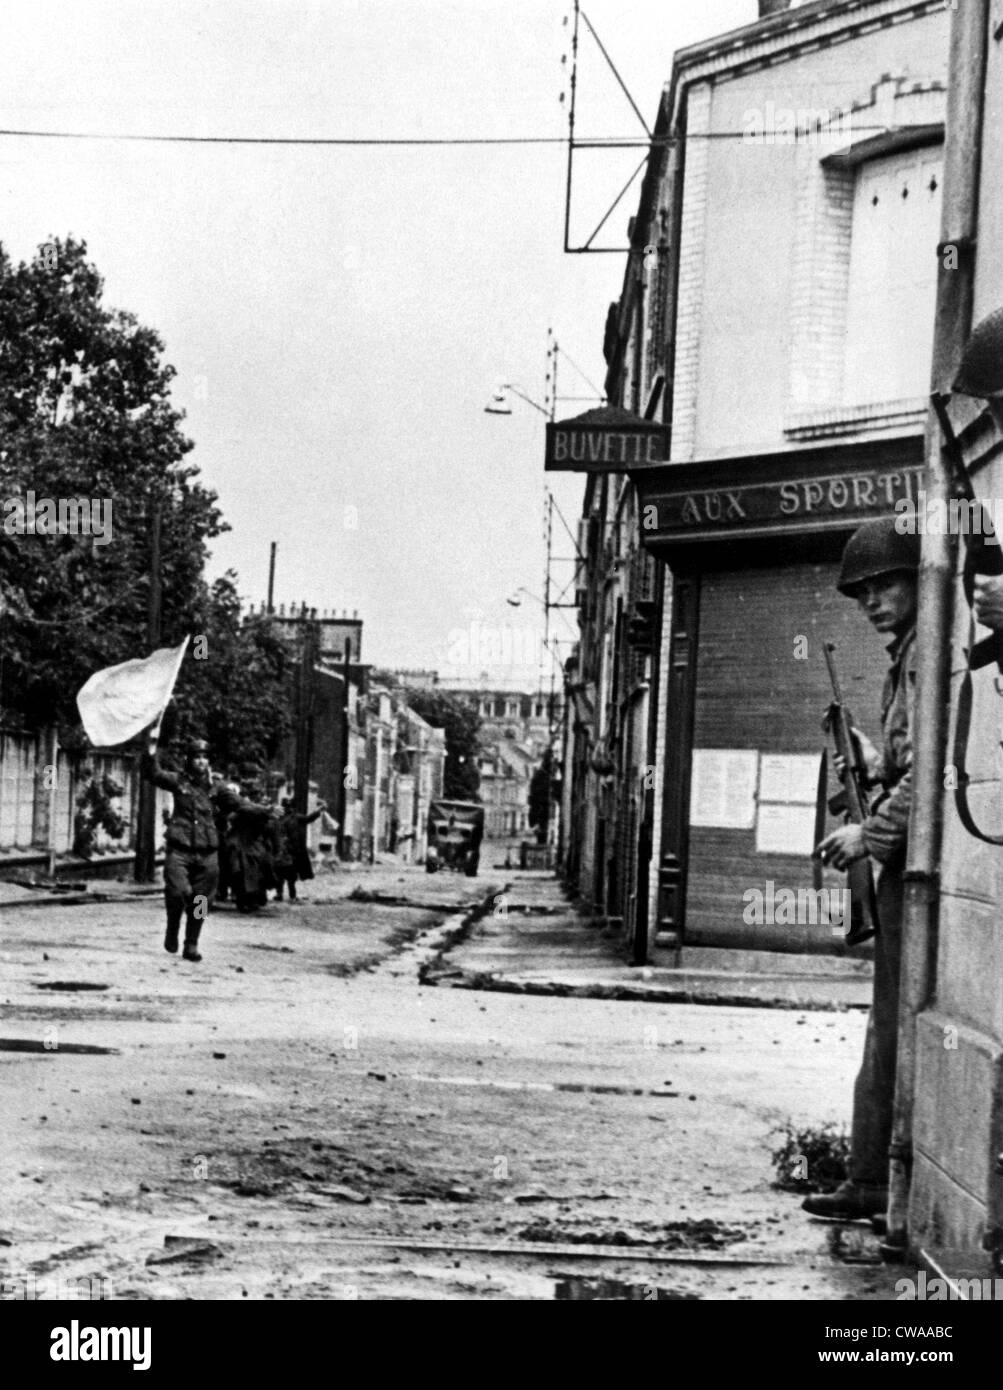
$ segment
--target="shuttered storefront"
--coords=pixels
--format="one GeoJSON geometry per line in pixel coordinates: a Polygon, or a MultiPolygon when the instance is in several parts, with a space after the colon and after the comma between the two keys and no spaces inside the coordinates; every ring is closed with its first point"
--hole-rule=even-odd
{"type": "MultiPolygon", "coordinates": [[[[880,744],[880,694],[887,665],[884,639],[874,632],[855,604],[835,591],[838,564],[826,561],[703,573],[701,579],[694,732],[694,756],[685,939],[688,944],[830,952],[839,941],[831,926],[750,924],[743,920],[747,889],[812,888],[811,861],[805,852],[804,833],[813,821],[814,807],[804,802],[784,805],[776,776],[788,765],[807,769],[791,755],[817,755],[826,743],[820,722],[831,697],[823,644],[833,641],[845,698],[860,728],[880,744]],[[716,818],[695,772],[699,758],[730,780],[729,768],[755,768],[754,804],[745,796],[754,825],[742,829],[692,821],[716,818]],[[757,848],[757,843],[792,844],[801,837],[799,853],[757,848]],[[755,752],[759,758],[727,759],[728,750],[755,752]],[[792,841],[783,841],[785,825],[791,826],[792,841]],[[771,805],[760,800],[761,791],[774,798],[771,805]]],[[[842,888],[846,877],[827,871],[824,885],[842,888]]],[[[724,796],[738,796],[741,789],[733,779],[724,796]]]]}

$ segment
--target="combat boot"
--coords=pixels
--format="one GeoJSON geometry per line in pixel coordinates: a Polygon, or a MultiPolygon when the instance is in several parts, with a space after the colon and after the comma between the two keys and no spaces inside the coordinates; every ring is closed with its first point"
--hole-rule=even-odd
{"type": "Polygon", "coordinates": [[[164,948],[168,953],[176,954],[178,950],[181,915],[180,909],[176,911],[169,910],[167,926],[164,938],[164,948]]]}
{"type": "Polygon", "coordinates": [[[198,943],[202,925],[201,921],[189,917],[187,922],[183,953],[183,959],[194,962],[200,962],[202,957],[198,950],[198,943]]]}
{"type": "Polygon", "coordinates": [[[803,1201],[802,1209],[814,1216],[843,1221],[865,1220],[870,1221],[875,1217],[885,1215],[888,1203],[888,1192],[885,1188],[846,1181],[831,1194],[814,1194],[803,1201]]]}

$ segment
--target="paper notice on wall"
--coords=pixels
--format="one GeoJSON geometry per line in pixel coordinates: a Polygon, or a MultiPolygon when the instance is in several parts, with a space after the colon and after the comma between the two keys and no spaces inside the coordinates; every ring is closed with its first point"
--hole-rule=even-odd
{"type": "Polygon", "coordinates": [[[789,755],[762,753],[760,765],[759,802],[815,804],[821,753],[789,755]]]}
{"type": "Polygon", "coordinates": [[[756,826],[756,852],[803,856],[810,856],[814,848],[814,807],[809,805],[765,803],[759,805],[756,826]]]}
{"type": "Polygon", "coordinates": [[[756,815],[756,795],[759,767],[759,750],[698,749],[693,752],[690,807],[690,822],[691,826],[714,827],[748,830],[754,828],[756,815]]]}

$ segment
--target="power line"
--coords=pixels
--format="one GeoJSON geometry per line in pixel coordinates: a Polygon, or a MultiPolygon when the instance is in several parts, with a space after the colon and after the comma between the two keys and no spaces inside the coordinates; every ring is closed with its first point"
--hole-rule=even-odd
{"type": "MultiPolygon", "coordinates": [[[[279,137],[257,136],[207,136],[14,129],[0,129],[0,138],[7,138],[201,145],[379,148],[383,147],[483,147],[568,145],[568,136],[378,137],[279,137]]],[[[823,122],[814,129],[760,133],[739,130],[695,132],[682,136],[656,136],[649,140],[618,136],[598,137],[573,141],[576,149],[646,149],[664,148],[699,140],[740,140],[752,144],[796,144],[817,139],[825,129],[823,122]]],[[[853,125],[853,135],[887,133],[890,128],[880,125],[853,125]]],[[[924,125],[894,127],[897,132],[928,128],[924,125]]]]}

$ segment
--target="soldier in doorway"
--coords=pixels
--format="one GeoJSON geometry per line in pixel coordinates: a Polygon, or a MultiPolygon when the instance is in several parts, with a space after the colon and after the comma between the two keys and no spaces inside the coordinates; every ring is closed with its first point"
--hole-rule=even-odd
{"type": "Polygon", "coordinates": [[[265,809],[243,800],[225,785],[213,786],[206,741],[195,739],[189,744],[183,771],[175,772],[164,768],[159,761],[156,736],[151,732],[142,763],[142,776],[173,794],[173,809],[167,825],[164,873],[167,926],[163,947],[172,954],[178,951],[181,920],[185,919],[184,959],[194,962],[202,960],[198,947],[201,931],[217,891],[219,844],[216,814],[265,809]]]}
{"type": "MultiPolygon", "coordinates": [[[[858,603],[862,613],[879,633],[891,639],[887,649],[890,663],[881,701],[882,751],[878,751],[859,730],[855,730],[875,795],[863,823],[843,826],[824,838],[814,852],[838,870],[869,854],[880,865],[876,889],[879,925],[875,940],[873,997],[862,1064],[855,1086],[848,1179],[834,1193],[811,1196],[802,1205],[810,1214],[842,1220],[867,1219],[886,1211],[896,1063],[904,869],[912,788],[912,758],[919,537],[897,531],[894,517],[866,522],[846,544],[837,588],[858,603]]],[[[837,760],[840,777],[846,771],[837,760]]]]}

